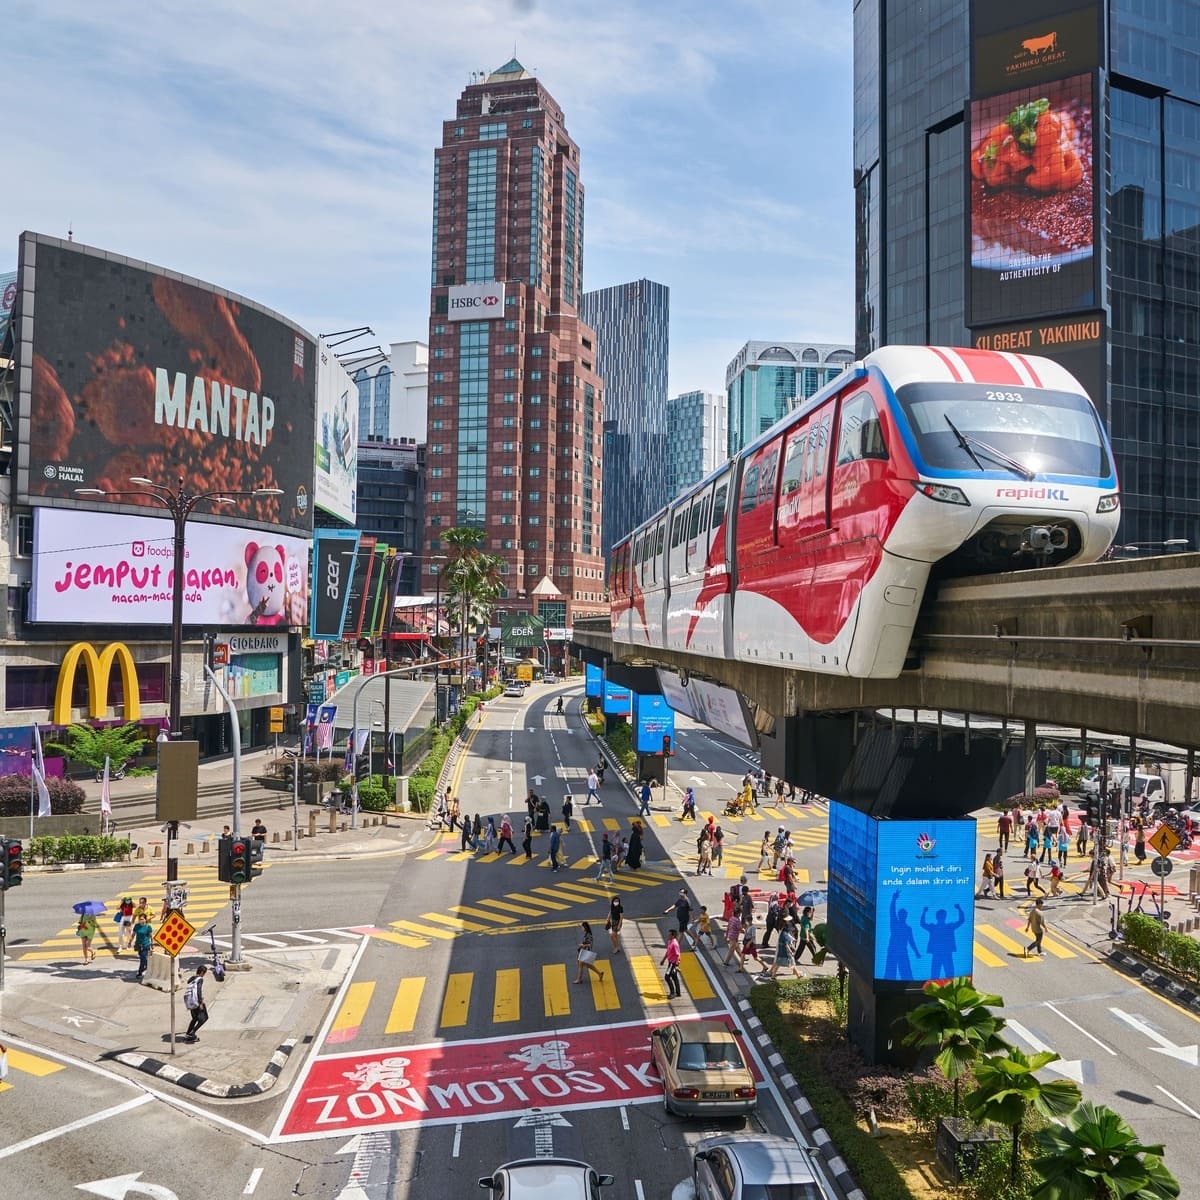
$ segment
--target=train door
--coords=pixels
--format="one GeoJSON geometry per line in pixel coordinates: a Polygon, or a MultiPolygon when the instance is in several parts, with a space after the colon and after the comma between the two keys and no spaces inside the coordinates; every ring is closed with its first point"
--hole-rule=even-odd
{"type": "Polygon", "coordinates": [[[805,631],[812,573],[812,554],[805,541],[811,519],[812,503],[811,490],[805,486],[805,465],[808,460],[810,439],[817,433],[813,424],[807,417],[785,433],[780,474],[775,530],[777,550],[772,588],[773,598],[793,616],[792,628],[781,630],[778,646],[782,661],[806,668],[809,656],[808,637],[805,631]]]}
{"type": "Polygon", "coordinates": [[[737,591],[734,604],[734,651],[737,656],[760,660],[780,624],[772,581],[778,555],[775,534],[779,468],[783,441],[782,436],[764,446],[754,454],[743,470],[736,515],[737,591]]]}

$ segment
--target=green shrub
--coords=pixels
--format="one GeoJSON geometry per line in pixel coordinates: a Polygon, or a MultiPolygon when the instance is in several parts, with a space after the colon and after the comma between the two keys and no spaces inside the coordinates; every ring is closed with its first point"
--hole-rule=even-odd
{"type": "MultiPolygon", "coordinates": [[[[934,1069],[923,1074],[910,1076],[905,1080],[906,1106],[909,1114],[921,1132],[931,1137],[935,1134],[938,1118],[952,1116],[954,1100],[953,1085],[934,1069]]],[[[960,1077],[960,1086],[973,1087],[973,1081],[966,1077],[960,1077]]]]}
{"type": "Polygon", "coordinates": [[[386,783],[378,776],[374,776],[370,779],[359,782],[358,799],[360,809],[369,812],[383,812],[392,806],[393,798],[389,779],[386,783]]]}
{"type": "Polygon", "coordinates": [[[1067,793],[1078,793],[1081,785],[1084,773],[1082,768],[1062,766],[1052,766],[1047,768],[1047,776],[1058,785],[1060,792],[1067,793]]]}
{"type": "Polygon", "coordinates": [[[626,723],[619,723],[606,738],[606,742],[611,752],[623,768],[632,776],[636,778],[637,762],[637,754],[633,745],[633,734],[632,727],[626,723]]]}
{"type": "MultiPolygon", "coordinates": [[[[0,816],[28,817],[31,810],[31,778],[29,774],[0,776],[0,816]]],[[[53,815],[68,815],[81,813],[86,797],[83,789],[79,784],[64,778],[48,776],[46,781],[51,801],[51,810],[53,815]]]]}
{"type": "Polygon", "coordinates": [[[1121,916],[1118,925],[1127,945],[1142,955],[1192,982],[1200,982],[1200,944],[1190,937],[1172,932],[1158,918],[1131,911],[1121,916]]]}
{"type": "Polygon", "coordinates": [[[27,846],[31,858],[46,864],[113,861],[127,857],[131,851],[129,839],[87,835],[69,835],[58,837],[45,836],[32,838],[27,846]]]}

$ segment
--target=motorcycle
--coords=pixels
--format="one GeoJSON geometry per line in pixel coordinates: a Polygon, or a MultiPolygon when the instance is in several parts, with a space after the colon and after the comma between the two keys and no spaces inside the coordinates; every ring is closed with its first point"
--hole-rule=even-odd
{"type": "MultiPolygon", "coordinates": [[[[119,766],[110,766],[109,771],[109,777],[110,781],[117,780],[123,780],[126,776],[128,764],[123,764],[119,766]]],[[[95,771],[95,782],[102,782],[104,778],[104,768],[100,768],[95,771]]]]}

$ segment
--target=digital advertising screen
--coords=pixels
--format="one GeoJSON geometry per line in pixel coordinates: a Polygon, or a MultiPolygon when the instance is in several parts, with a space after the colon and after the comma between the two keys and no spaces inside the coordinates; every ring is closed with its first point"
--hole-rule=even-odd
{"type": "MultiPolygon", "coordinates": [[[[317,370],[315,341],[306,332],[269,310],[210,285],[74,243],[25,232],[21,239],[19,268],[22,315],[17,341],[19,434],[18,497],[33,503],[77,502],[78,487],[127,492],[135,475],[175,489],[181,477],[186,492],[228,494],[233,502],[222,511],[243,521],[308,535],[312,531],[314,418],[317,370]],[[279,488],[280,496],[236,495],[262,488],[279,488]]],[[[124,495],[113,502],[148,506],[151,502],[124,495]]]]}
{"type": "Polygon", "coordinates": [[[360,534],[357,530],[337,530],[320,528],[314,532],[313,577],[310,635],[313,639],[339,640],[343,628],[360,534]]]}
{"type": "Polygon", "coordinates": [[[318,338],[317,350],[318,354],[316,406],[316,437],[314,443],[314,494],[317,507],[352,524],[356,521],[357,455],[359,407],[357,387],[327,344],[318,338]]]}
{"type": "Polygon", "coordinates": [[[645,695],[636,692],[633,696],[633,720],[635,735],[635,751],[641,754],[661,754],[663,750],[663,737],[670,737],[673,748],[675,735],[675,713],[662,695],[645,695]]]}
{"type": "Polygon", "coordinates": [[[875,901],[876,933],[874,975],[876,979],[919,983],[970,975],[973,969],[974,863],[977,831],[973,819],[921,821],[877,821],[877,849],[875,901]]]}
{"type": "Polygon", "coordinates": [[[973,0],[971,15],[972,41],[972,96],[981,97],[1096,69],[1101,63],[1101,19],[1103,7],[1095,3],[1082,5],[1076,0],[1007,0],[1002,5],[993,0],[973,0]]]}
{"type": "MultiPolygon", "coordinates": [[[[161,518],[49,508],[34,509],[34,548],[29,610],[31,622],[63,624],[170,625],[173,590],[173,522],[161,518]]],[[[221,627],[301,627],[308,622],[309,539],[193,520],[186,525],[183,617],[185,624],[221,627]]]]}
{"type": "Polygon", "coordinates": [[[864,978],[872,978],[875,970],[877,833],[879,822],[866,814],[837,801],[831,801],[829,807],[827,931],[830,950],[850,969],[864,978]]]}
{"type": "Polygon", "coordinates": [[[598,698],[602,695],[603,687],[603,672],[599,666],[591,663],[585,663],[585,697],[598,698]]]}
{"type": "Polygon", "coordinates": [[[1095,75],[1090,72],[1024,86],[970,102],[968,127],[969,195],[969,280],[971,325],[976,326],[1096,308],[1098,287],[1095,75]]]}
{"type": "Polygon", "coordinates": [[[605,715],[629,715],[631,711],[631,691],[627,688],[621,687],[606,679],[604,683],[602,706],[602,710],[605,715]]]}

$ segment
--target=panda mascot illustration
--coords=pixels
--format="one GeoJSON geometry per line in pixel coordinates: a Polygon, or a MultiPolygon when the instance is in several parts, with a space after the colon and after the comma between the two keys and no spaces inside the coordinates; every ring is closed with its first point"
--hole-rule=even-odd
{"type": "Polygon", "coordinates": [[[252,541],[247,543],[244,553],[246,568],[246,592],[251,610],[247,622],[256,625],[278,625],[284,622],[285,597],[286,553],[282,545],[260,545],[252,541]]]}

